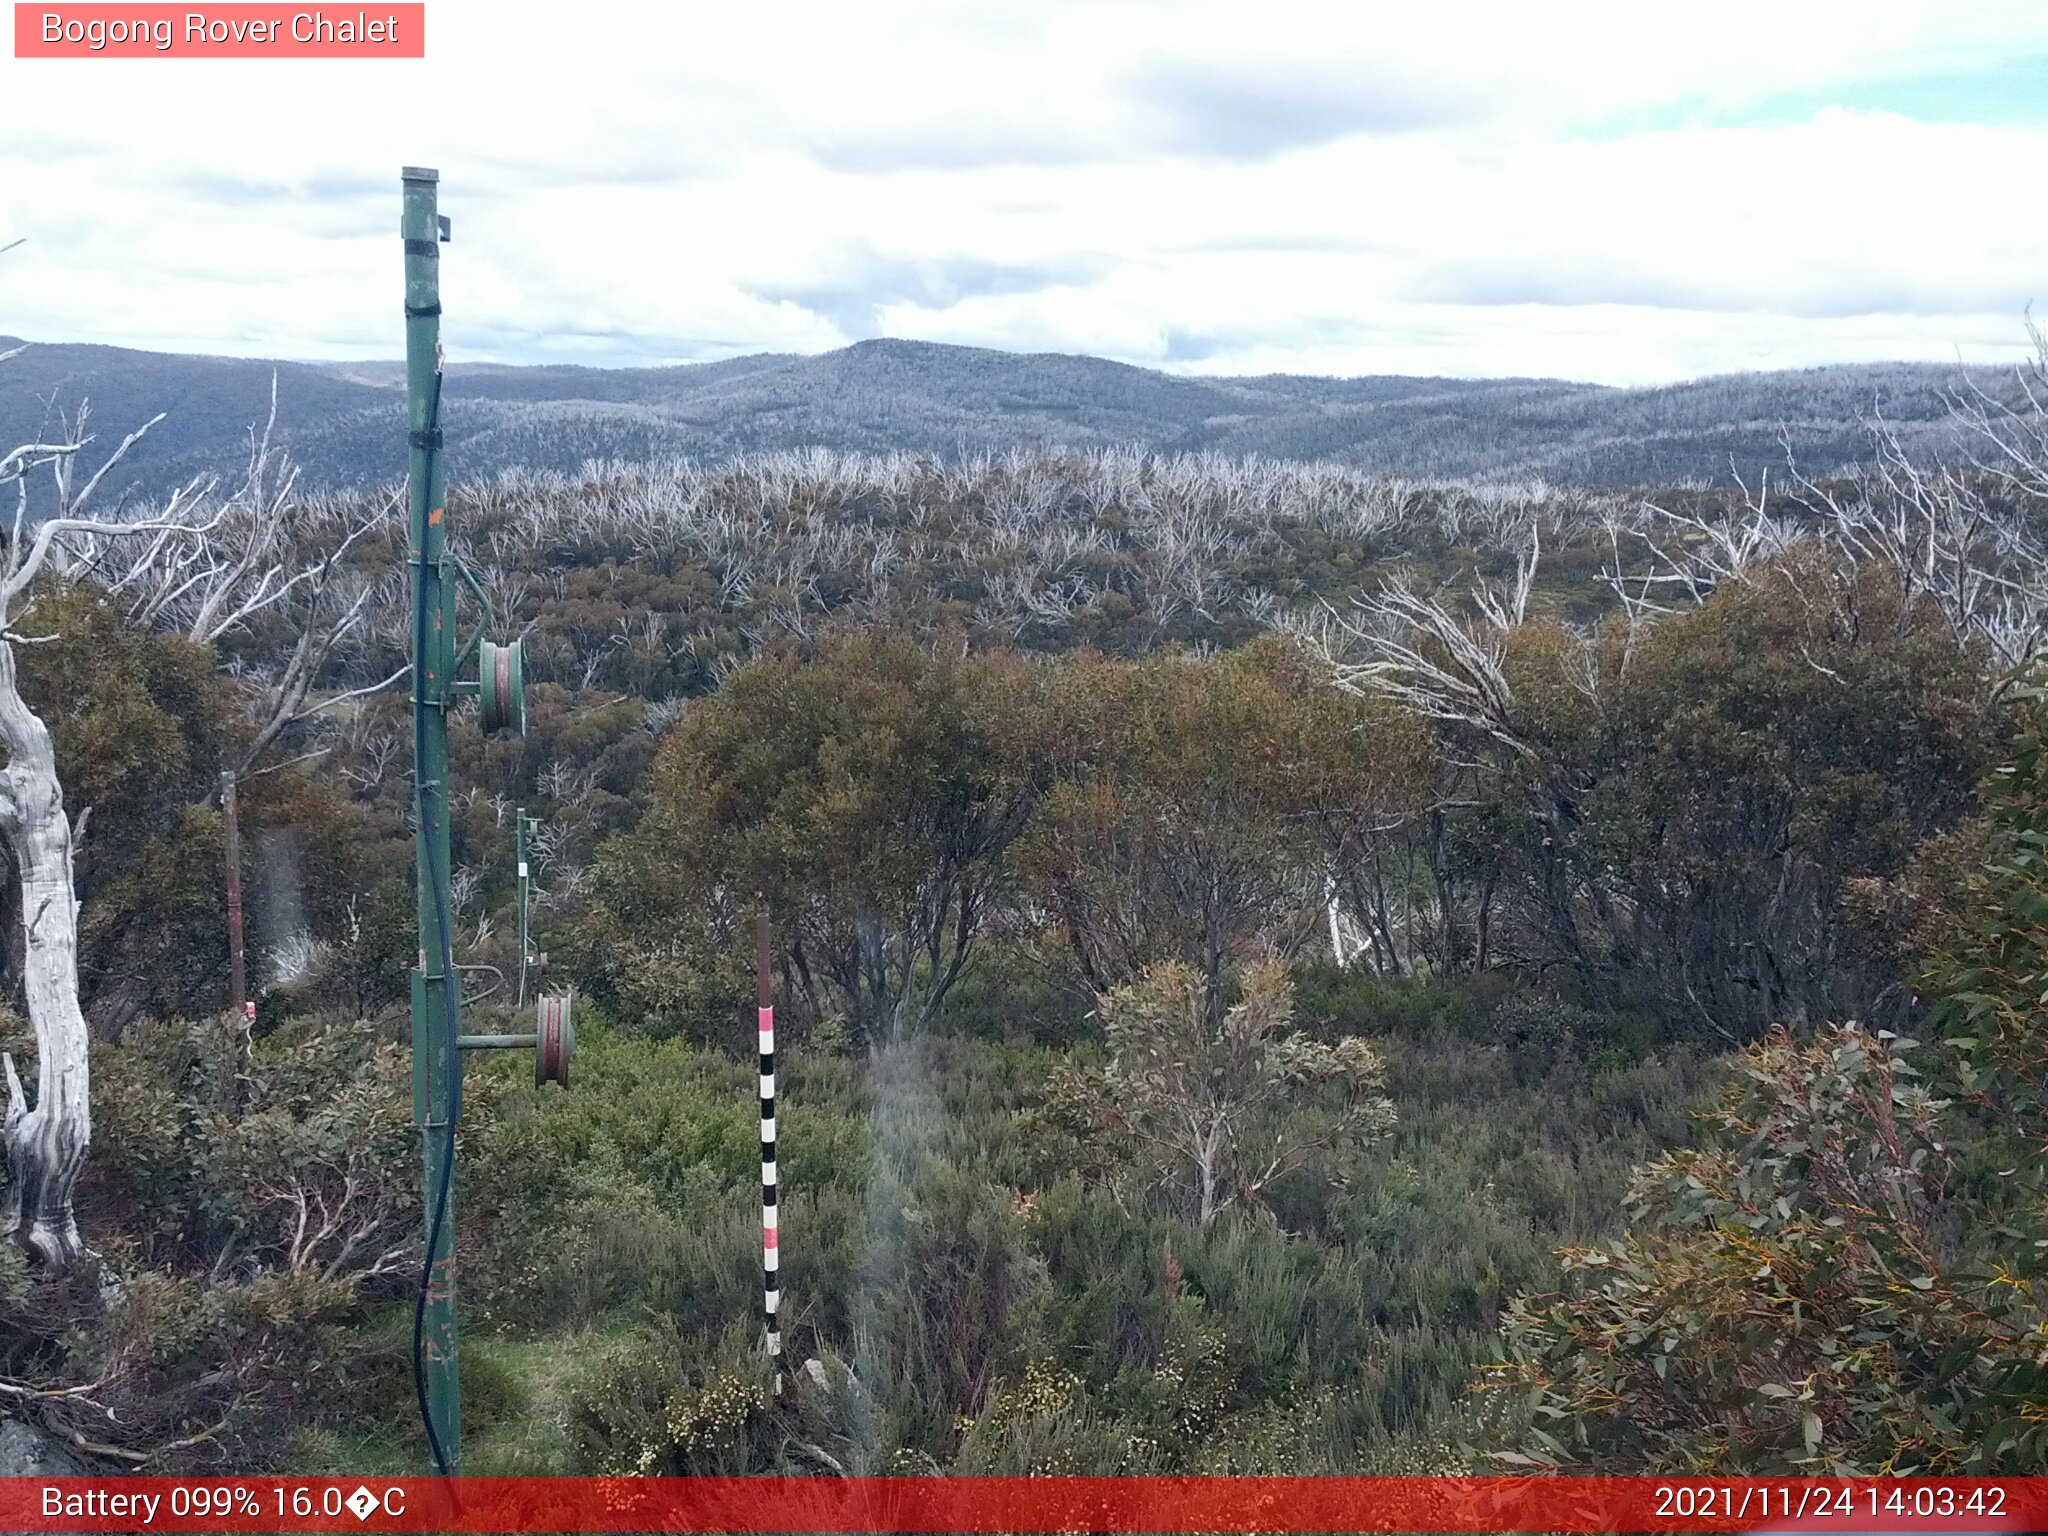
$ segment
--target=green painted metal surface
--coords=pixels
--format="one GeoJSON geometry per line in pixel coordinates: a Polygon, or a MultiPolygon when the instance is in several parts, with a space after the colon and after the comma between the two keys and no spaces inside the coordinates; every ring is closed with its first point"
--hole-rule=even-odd
{"type": "Polygon", "coordinates": [[[521,808],[516,813],[516,845],[517,909],[519,964],[516,1006],[523,1010],[529,1001],[529,969],[533,960],[530,918],[530,884],[529,861],[530,839],[538,823],[521,808]]]}
{"type": "Polygon", "coordinates": [[[444,457],[438,446],[440,396],[438,175],[433,171],[407,167],[402,177],[409,449],[409,548],[414,616],[415,768],[419,807],[417,835],[419,955],[412,986],[415,1119],[421,1131],[426,1208],[431,1240],[421,1353],[426,1409],[441,1455],[436,1470],[450,1476],[460,1472],[460,1409],[451,1110],[459,1105],[458,1023],[448,973],[445,893],[450,872],[447,717],[454,697],[455,587],[447,567],[444,457]],[[437,1232],[432,1224],[437,1200],[445,1201],[437,1232]]]}

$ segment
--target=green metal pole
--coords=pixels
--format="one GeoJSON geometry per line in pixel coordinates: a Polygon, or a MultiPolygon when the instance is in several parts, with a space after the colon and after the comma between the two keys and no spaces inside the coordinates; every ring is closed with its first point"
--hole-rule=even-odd
{"type": "Polygon", "coordinates": [[[529,820],[521,807],[516,813],[516,844],[517,908],[519,960],[517,1007],[524,1010],[528,999],[528,971],[530,947],[528,905],[529,893],[528,838],[529,820]]]}
{"type": "Polygon", "coordinates": [[[453,1121],[459,1109],[461,1059],[456,1044],[458,1025],[450,970],[448,712],[454,698],[454,587],[445,568],[445,472],[440,444],[439,242],[436,170],[407,167],[402,174],[408,404],[410,552],[414,614],[413,665],[417,831],[419,963],[412,980],[414,1110],[422,1141],[428,1243],[417,1347],[422,1403],[439,1474],[452,1476],[460,1472],[453,1121]]]}

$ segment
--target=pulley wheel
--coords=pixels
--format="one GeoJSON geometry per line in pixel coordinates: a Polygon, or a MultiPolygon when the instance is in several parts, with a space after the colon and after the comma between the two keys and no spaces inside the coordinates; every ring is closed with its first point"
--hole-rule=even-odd
{"type": "Polygon", "coordinates": [[[554,1082],[566,1087],[574,1046],[574,1031],[571,1014],[571,997],[567,994],[542,996],[538,1002],[536,1053],[536,1086],[554,1082]]]}
{"type": "Polygon", "coordinates": [[[525,728],[521,642],[516,639],[502,646],[486,639],[479,646],[479,692],[484,730],[488,733],[507,731],[523,735],[525,728]]]}

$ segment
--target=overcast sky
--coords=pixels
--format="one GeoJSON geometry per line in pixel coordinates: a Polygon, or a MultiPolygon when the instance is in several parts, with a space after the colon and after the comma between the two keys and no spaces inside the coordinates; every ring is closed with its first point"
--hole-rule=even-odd
{"type": "Polygon", "coordinates": [[[0,245],[0,333],[161,349],[307,358],[389,357],[399,353],[398,167],[437,165],[456,237],[443,262],[450,358],[649,365],[764,351],[820,352],[872,335],[1095,354],[1175,371],[1541,375],[1635,384],[1745,369],[1888,358],[2004,360],[2022,352],[2026,306],[2048,298],[2048,5],[1718,0],[1710,6],[1145,0],[623,4],[612,0],[429,0],[427,61],[0,60],[0,245]]]}

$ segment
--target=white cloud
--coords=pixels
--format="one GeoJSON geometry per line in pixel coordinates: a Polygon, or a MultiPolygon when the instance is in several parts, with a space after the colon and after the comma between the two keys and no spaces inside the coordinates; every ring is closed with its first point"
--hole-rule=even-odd
{"type": "Polygon", "coordinates": [[[832,347],[875,332],[1026,349],[1074,350],[1199,371],[1538,373],[1625,382],[1853,358],[2014,356],[2025,302],[2048,295],[2048,209],[2021,193],[2048,154],[2048,127],[1937,123],[1870,109],[1822,108],[1767,126],[1702,126],[1796,94],[1862,99],[1888,81],[1980,72],[2048,49],[2048,16],[2037,5],[1732,1],[1709,13],[1623,4],[1378,6],[1197,0],[653,7],[613,0],[429,0],[430,60],[422,63],[0,60],[0,238],[30,237],[0,264],[0,333],[194,350],[360,358],[395,352],[397,167],[437,163],[457,237],[446,266],[451,356],[627,363],[832,347]]]}

